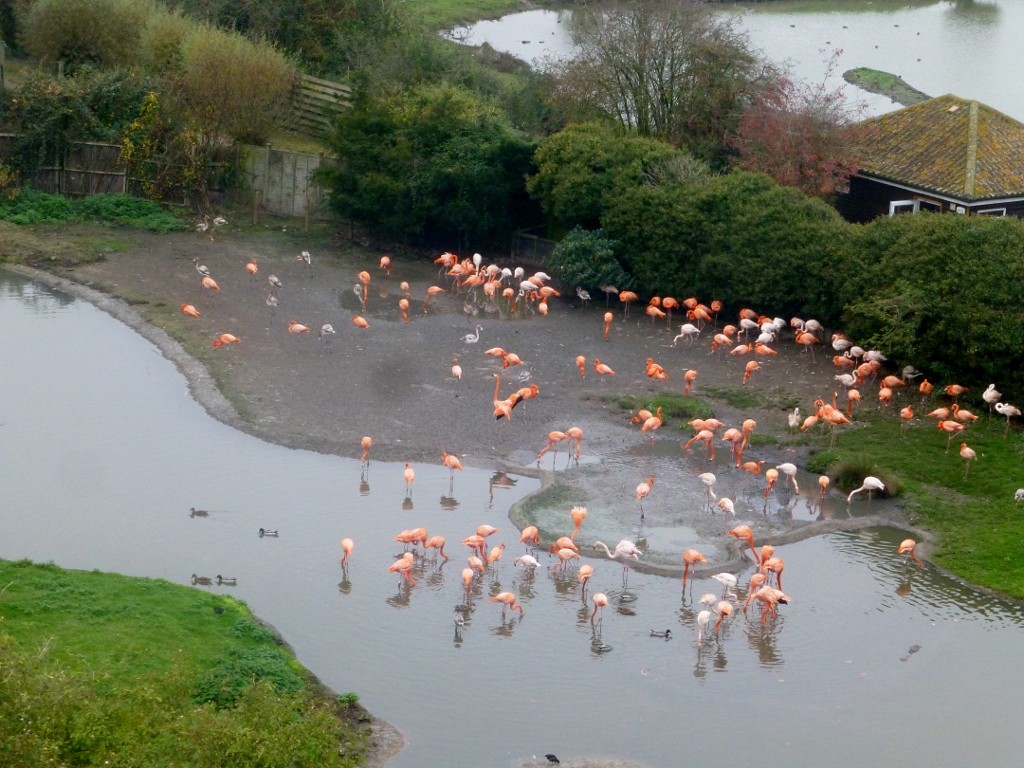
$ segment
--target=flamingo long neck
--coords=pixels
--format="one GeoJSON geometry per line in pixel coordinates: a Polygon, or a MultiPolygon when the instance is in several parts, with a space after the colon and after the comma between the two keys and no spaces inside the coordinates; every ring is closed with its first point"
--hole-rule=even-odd
{"type": "Polygon", "coordinates": [[[594,546],[603,548],[606,553],[607,557],[611,559],[615,559],[615,555],[611,551],[605,543],[599,541],[595,542],[594,546]]]}
{"type": "Polygon", "coordinates": [[[497,405],[499,401],[500,381],[500,374],[495,374],[495,378],[496,382],[495,387],[493,398],[494,404],[497,405]]]}

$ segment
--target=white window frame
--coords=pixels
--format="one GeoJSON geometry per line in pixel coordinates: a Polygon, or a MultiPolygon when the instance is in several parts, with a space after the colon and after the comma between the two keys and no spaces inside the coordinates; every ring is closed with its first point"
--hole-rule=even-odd
{"type": "Polygon", "coordinates": [[[919,201],[913,200],[898,200],[889,202],[889,217],[903,213],[917,213],[919,210],[919,201]]]}
{"type": "Polygon", "coordinates": [[[1002,207],[1000,208],[996,208],[980,209],[974,212],[977,215],[983,215],[1005,217],[1007,208],[1002,207]]]}

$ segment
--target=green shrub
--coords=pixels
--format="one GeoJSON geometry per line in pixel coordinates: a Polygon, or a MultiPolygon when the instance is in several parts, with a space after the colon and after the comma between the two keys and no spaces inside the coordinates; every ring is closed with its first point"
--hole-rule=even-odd
{"type": "Polygon", "coordinates": [[[67,64],[67,73],[71,73],[84,64],[94,64],[108,67],[126,65],[135,61],[139,51],[139,32],[156,6],[153,0],[35,0],[22,19],[22,41],[27,52],[33,56],[48,61],[64,60],[67,64]]]}
{"type": "Polygon", "coordinates": [[[617,127],[602,123],[591,122],[571,125],[547,139],[538,146],[533,159],[538,171],[527,179],[527,189],[556,226],[567,228],[578,226],[596,229],[611,198],[630,195],[645,182],[647,171],[683,154],[669,144],[653,139],[632,136],[617,127]]]}
{"type": "Polygon", "coordinates": [[[139,61],[148,72],[155,74],[165,74],[179,71],[183,62],[182,44],[187,36],[196,26],[196,22],[183,16],[179,11],[158,7],[149,16],[140,32],[139,47],[139,61]]]}
{"type": "Polygon", "coordinates": [[[245,688],[258,681],[266,681],[280,694],[293,694],[301,690],[304,684],[303,679],[278,649],[258,648],[249,650],[232,650],[218,659],[210,669],[199,677],[194,686],[193,700],[197,703],[211,703],[220,708],[232,707],[238,702],[245,688]]]}
{"type": "Polygon", "coordinates": [[[283,119],[290,101],[296,75],[295,67],[289,59],[268,42],[248,40],[241,35],[206,26],[191,29],[181,44],[181,70],[169,78],[171,93],[183,106],[211,143],[225,137],[245,142],[262,144],[283,119]]]}
{"type": "Polygon", "coordinates": [[[568,286],[579,286],[596,293],[601,285],[612,284],[620,290],[631,289],[632,281],[615,258],[615,243],[601,230],[591,231],[576,227],[555,246],[546,265],[556,277],[568,286]]]}
{"type": "Polygon", "coordinates": [[[57,195],[50,195],[28,188],[12,199],[0,202],[0,218],[21,225],[52,224],[68,222],[75,219],[74,205],[70,199],[57,195]]]}
{"type": "Polygon", "coordinates": [[[0,219],[23,225],[54,224],[86,220],[100,221],[140,229],[159,232],[175,231],[187,228],[186,224],[153,202],[121,194],[95,195],[76,200],[57,195],[46,194],[32,189],[26,189],[12,199],[0,201],[0,219]]]}

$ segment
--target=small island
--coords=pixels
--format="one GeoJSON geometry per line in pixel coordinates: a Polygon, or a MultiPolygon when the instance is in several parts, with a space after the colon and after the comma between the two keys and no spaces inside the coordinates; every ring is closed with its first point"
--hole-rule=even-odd
{"type": "Polygon", "coordinates": [[[844,71],[843,76],[845,81],[869,92],[889,97],[895,102],[903,106],[910,106],[928,100],[930,96],[911,86],[899,76],[879,70],[862,67],[844,71]]]}

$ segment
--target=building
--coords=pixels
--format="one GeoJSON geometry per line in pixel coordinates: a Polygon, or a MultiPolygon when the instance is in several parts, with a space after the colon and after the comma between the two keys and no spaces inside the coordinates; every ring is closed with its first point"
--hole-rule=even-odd
{"type": "Polygon", "coordinates": [[[840,211],[849,221],[864,222],[880,216],[923,211],[950,212],[956,214],[1024,217],[1024,124],[984,104],[952,95],[944,95],[865,121],[869,134],[867,154],[858,173],[851,177],[849,191],[836,202],[840,211]]]}

